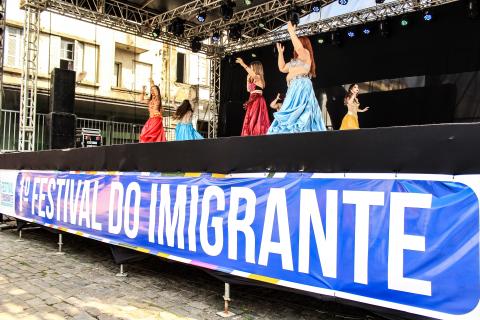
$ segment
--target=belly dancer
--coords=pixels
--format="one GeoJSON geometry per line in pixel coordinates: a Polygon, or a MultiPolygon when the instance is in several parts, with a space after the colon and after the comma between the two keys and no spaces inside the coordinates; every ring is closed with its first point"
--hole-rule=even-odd
{"type": "Polygon", "coordinates": [[[294,58],[290,62],[286,64],[283,56],[284,48],[281,44],[277,43],[278,55],[278,66],[280,71],[287,74],[288,90],[280,110],[274,114],[274,120],[268,131],[268,134],[291,133],[319,131],[325,131],[326,128],[322,118],[321,110],[314,92],[311,78],[316,77],[315,64],[311,43],[308,37],[297,37],[295,30],[295,26],[290,22],[288,22],[288,29],[294,48],[294,58]]]}

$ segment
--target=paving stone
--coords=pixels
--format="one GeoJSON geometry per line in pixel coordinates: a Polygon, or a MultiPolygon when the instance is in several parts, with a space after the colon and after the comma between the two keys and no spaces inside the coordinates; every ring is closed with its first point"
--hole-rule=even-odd
{"type": "MultiPolygon", "coordinates": [[[[2,264],[0,279],[0,320],[20,320],[24,319],[45,320],[73,319],[78,320],[120,320],[124,319],[139,320],[221,320],[215,313],[223,309],[223,283],[200,270],[186,265],[152,257],[126,266],[129,277],[121,279],[115,277],[119,267],[112,261],[110,249],[106,246],[91,240],[65,234],[64,239],[66,255],[51,254],[56,250],[55,244],[56,238],[46,231],[42,229],[25,232],[23,242],[16,242],[17,234],[11,230],[0,231],[0,260],[2,264]]],[[[231,285],[232,295],[231,310],[237,314],[232,320],[307,319],[323,320],[336,318],[334,311],[342,309],[312,298],[263,288],[231,285]]],[[[372,316],[370,320],[378,320],[372,316]]]]}

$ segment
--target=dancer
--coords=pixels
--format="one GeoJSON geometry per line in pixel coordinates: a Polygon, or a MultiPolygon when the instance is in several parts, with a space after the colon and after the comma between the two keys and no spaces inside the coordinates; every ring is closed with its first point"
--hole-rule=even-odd
{"type": "Polygon", "coordinates": [[[140,143],[158,142],[162,142],[166,141],[166,137],[163,125],[162,110],[162,105],[161,101],[160,90],[158,86],[154,84],[154,82],[150,79],[150,99],[145,99],[146,89],[143,85],[142,98],[142,103],[148,103],[149,117],[143,128],[141,132],[140,139],[140,143]]]}
{"type": "Polygon", "coordinates": [[[275,110],[275,112],[280,110],[283,104],[284,98],[285,100],[285,95],[283,94],[278,93],[276,98],[271,102],[270,107],[275,110]]]}
{"type": "Polygon", "coordinates": [[[288,22],[288,29],[294,48],[294,58],[290,62],[286,64],[283,56],[284,48],[280,43],[277,43],[278,55],[278,66],[280,71],[287,74],[288,90],[281,110],[274,114],[274,120],[268,131],[268,134],[289,133],[319,131],[325,131],[326,128],[322,118],[321,111],[313,89],[311,78],[316,78],[315,63],[311,43],[308,37],[298,37],[295,33],[296,27],[290,22],[288,22]]]}
{"type": "Polygon", "coordinates": [[[178,122],[175,129],[175,136],[177,141],[186,140],[198,140],[204,138],[193,128],[192,121],[193,109],[188,99],[184,99],[182,103],[177,109],[174,116],[174,119],[179,120],[179,124],[178,122]]]}
{"type": "Polygon", "coordinates": [[[263,67],[260,61],[254,61],[248,67],[241,58],[237,58],[235,62],[239,64],[248,72],[247,81],[247,90],[250,94],[249,100],[243,104],[246,111],[241,136],[264,135],[267,131],[270,125],[270,122],[266,103],[262,93],[265,86],[263,67]]]}
{"type": "Polygon", "coordinates": [[[359,109],[360,105],[357,96],[358,96],[359,88],[357,84],[351,84],[346,95],[344,99],[344,104],[347,106],[348,110],[347,114],[344,117],[341,124],[340,130],[359,129],[358,112],[365,112],[370,109],[367,107],[363,109],[359,109]]]}

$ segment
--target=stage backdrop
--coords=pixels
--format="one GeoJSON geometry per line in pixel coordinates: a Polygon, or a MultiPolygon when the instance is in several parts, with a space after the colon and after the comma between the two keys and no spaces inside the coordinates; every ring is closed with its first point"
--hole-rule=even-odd
{"type": "Polygon", "coordinates": [[[186,174],[29,171],[0,170],[0,212],[18,218],[105,242],[125,246],[143,252],[221,272],[321,295],[331,296],[442,319],[476,319],[480,318],[479,209],[480,175],[461,176],[370,174],[325,174],[287,173],[219,175],[194,173],[186,174]]]}
{"type": "MultiPolygon", "coordinates": [[[[389,20],[391,33],[389,37],[381,37],[373,25],[373,32],[369,37],[361,36],[361,30],[357,30],[358,36],[354,39],[344,39],[342,46],[322,45],[318,43],[318,35],[310,37],[315,54],[317,77],[313,82],[318,98],[324,90],[341,89],[340,97],[345,92],[341,85],[378,80],[417,76],[433,77],[480,70],[480,19],[468,19],[464,0],[434,8],[435,19],[430,23],[424,22],[420,13],[409,14],[410,24],[405,28],[401,27],[399,17],[389,20]]],[[[277,65],[277,55],[273,44],[239,53],[230,58],[223,58],[221,76],[221,100],[219,130],[220,136],[239,135],[243,116],[241,103],[247,100],[248,96],[246,89],[246,72],[233,62],[235,57],[240,56],[248,63],[254,60],[262,61],[265,71],[266,88],[264,94],[268,104],[274,99],[277,92],[286,92],[287,88],[285,74],[279,73],[277,65]]],[[[462,86],[461,90],[448,91],[449,95],[446,100],[433,100],[431,105],[420,105],[416,99],[412,101],[413,106],[403,105],[402,125],[424,124],[446,122],[453,116],[451,101],[470,95],[476,96],[476,85],[471,81],[467,86],[462,86]],[[436,112],[449,113],[447,117],[439,118],[436,112]],[[424,110],[413,112],[409,118],[410,112],[415,107],[424,110]],[[424,116],[419,121],[418,112],[423,112],[424,116]]],[[[385,104],[385,100],[395,100],[399,92],[386,92],[377,100],[369,101],[371,109],[368,114],[362,114],[366,121],[361,121],[361,127],[378,126],[392,126],[398,124],[400,110],[396,110],[389,104],[385,104]]],[[[431,88],[425,88],[425,94],[445,97],[446,93],[434,84],[431,88]]],[[[469,108],[476,108],[476,112],[463,112],[457,116],[464,118],[466,113],[477,118],[480,111],[480,105],[474,106],[469,102],[469,108]]],[[[290,42],[286,42],[285,58],[288,62],[293,52],[290,42]]],[[[346,109],[342,106],[340,112],[343,116],[346,109]]],[[[344,35],[347,30],[338,30],[344,35]]],[[[365,102],[362,94],[360,101],[365,102]]]]}

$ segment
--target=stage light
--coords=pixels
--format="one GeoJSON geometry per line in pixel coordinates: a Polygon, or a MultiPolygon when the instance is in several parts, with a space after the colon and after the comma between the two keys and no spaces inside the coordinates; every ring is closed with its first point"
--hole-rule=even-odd
{"type": "Polygon", "coordinates": [[[339,31],[337,30],[335,31],[333,31],[330,35],[330,39],[332,44],[336,46],[340,46],[342,41],[341,40],[341,35],[339,31]]]}
{"type": "Polygon", "coordinates": [[[363,27],[362,32],[364,35],[370,35],[371,31],[372,30],[368,27],[363,27]]]}
{"type": "Polygon", "coordinates": [[[191,42],[191,51],[195,53],[199,52],[200,51],[202,47],[201,40],[199,37],[194,37],[191,42]]]}
{"type": "Polygon", "coordinates": [[[324,44],[325,43],[325,39],[323,37],[319,37],[317,40],[318,43],[320,44],[324,44]]]}
{"type": "Polygon", "coordinates": [[[376,0],[376,2],[375,0],[376,4],[382,4],[386,1],[384,0],[376,0]]]}
{"type": "Polygon", "coordinates": [[[231,19],[233,16],[234,6],[235,8],[236,4],[234,1],[230,0],[225,0],[223,4],[221,5],[220,9],[223,20],[227,21],[231,19]]]}
{"type": "Polygon", "coordinates": [[[211,38],[213,42],[219,42],[220,40],[220,36],[221,38],[220,32],[217,31],[212,34],[212,38],[211,38]]]}
{"type": "Polygon", "coordinates": [[[300,9],[294,6],[293,5],[287,13],[287,17],[290,22],[294,25],[298,25],[300,21],[300,9]]]}
{"type": "Polygon", "coordinates": [[[355,31],[354,30],[350,30],[347,32],[347,36],[350,38],[354,38],[356,35],[355,31]]]}
{"type": "Polygon", "coordinates": [[[207,12],[206,9],[202,9],[198,14],[196,18],[197,18],[197,21],[201,23],[205,22],[207,16],[207,12]]]}
{"type": "Polygon", "coordinates": [[[246,6],[250,6],[252,3],[252,1],[250,0],[244,0],[244,2],[246,6]]]}
{"type": "Polygon", "coordinates": [[[178,37],[183,35],[185,28],[185,21],[182,19],[177,17],[177,18],[174,19],[168,27],[168,31],[172,33],[176,36],[178,37]]]}
{"type": "Polygon", "coordinates": [[[341,5],[347,5],[348,4],[348,0],[338,0],[338,3],[341,5]]]}
{"type": "Polygon", "coordinates": [[[161,31],[160,27],[156,26],[158,27],[155,27],[152,31],[152,35],[154,38],[158,38],[160,35],[161,31]]]}
{"type": "Polygon", "coordinates": [[[423,20],[428,22],[432,21],[433,17],[432,13],[431,12],[427,10],[427,11],[424,12],[423,16],[423,20]]]}
{"type": "Polygon", "coordinates": [[[320,12],[321,8],[321,3],[319,1],[315,2],[312,6],[311,10],[313,11],[311,12],[318,12],[316,13],[320,12]]]}
{"type": "Polygon", "coordinates": [[[472,19],[475,19],[479,17],[479,1],[477,0],[468,0],[467,3],[467,9],[468,17],[472,19]]]}
{"type": "Polygon", "coordinates": [[[229,38],[232,40],[239,40],[242,36],[242,26],[238,24],[234,24],[229,27],[229,38]]]}
{"type": "Polygon", "coordinates": [[[407,27],[409,25],[409,21],[406,17],[402,17],[400,21],[400,25],[403,27],[407,27]]]}
{"type": "Polygon", "coordinates": [[[252,53],[251,56],[253,58],[257,58],[257,55],[254,53],[252,53]]]}
{"type": "Polygon", "coordinates": [[[259,26],[260,28],[264,28],[266,25],[266,20],[265,18],[261,18],[259,21],[259,26]]]}
{"type": "Polygon", "coordinates": [[[379,31],[381,36],[384,37],[388,37],[390,33],[390,26],[388,21],[386,20],[381,20],[379,24],[379,31]]]}

